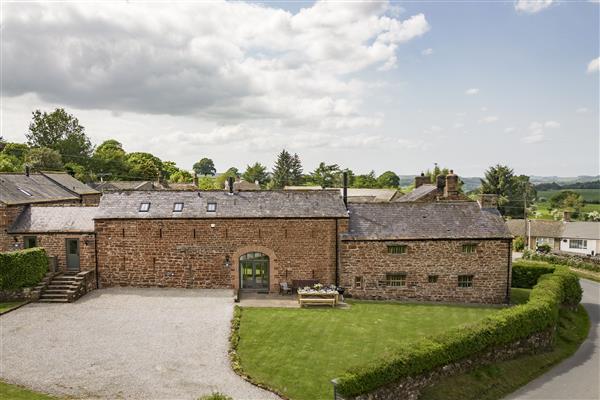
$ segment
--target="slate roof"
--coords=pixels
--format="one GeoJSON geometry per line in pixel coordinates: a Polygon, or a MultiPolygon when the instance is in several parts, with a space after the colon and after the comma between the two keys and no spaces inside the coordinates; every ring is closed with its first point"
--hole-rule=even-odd
{"type": "Polygon", "coordinates": [[[42,174],[63,187],[80,195],[93,194],[99,194],[100,192],[94,189],[80,181],[76,179],[72,176],[65,172],[42,172],[42,174]]]}
{"type": "Polygon", "coordinates": [[[40,174],[31,174],[28,176],[21,173],[0,173],[0,203],[11,204],[24,204],[66,200],[80,200],[77,194],[63,188],[58,184],[45,176],[40,174]]]}
{"type": "MultiPolygon", "coordinates": [[[[530,220],[530,226],[531,236],[535,237],[556,238],[562,237],[562,233],[564,222],[560,221],[546,220],[530,220]]],[[[513,219],[505,221],[510,232],[515,236],[521,236],[523,237],[527,236],[527,228],[524,219],[513,219]]]]}
{"type": "Polygon", "coordinates": [[[476,202],[451,202],[402,202],[380,203],[349,204],[350,220],[350,232],[341,236],[346,240],[391,240],[414,239],[475,239],[508,238],[512,237],[498,211],[491,209],[481,209],[476,202]]]}
{"type": "Polygon", "coordinates": [[[124,191],[104,194],[100,200],[99,211],[94,219],[141,219],[164,218],[345,218],[347,214],[341,197],[337,191],[259,191],[237,192],[232,195],[224,191],[124,191]],[[139,212],[141,202],[151,202],[149,212],[139,212]],[[174,203],[183,201],[184,205],[182,212],[173,212],[174,203]],[[207,203],[217,203],[216,212],[207,212],[207,203]]]}
{"type": "MultiPolygon", "coordinates": [[[[348,201],[357,203],[370,202],[388,202],[393,200],[402,195],[395,189],[369,188],[347,188],[348,201]]],[[[283,190],[309,190],[314,191],[323,190],[332,191],[339,190],[341,196],[343,192],[343,188],[326,188],[324,189],[319,186],[285,186],[283,190]]]]}
{"type": "Polygon", "coordinates": [[[398,202],[413,202],[418,201],[423,198],[438,190],[436,185],[429,184],[425,184],[415,189],[401,197],[396,200],[398,202]]]}
{"type": "Polygon", "coordinates": [[[584,239],[593,239],[600,240],[600,222],[594,222],[575,221],[564,223],[562,235],[563,238],[584,239]]]}
{"type": "Polygon", "coordinates": [[[94,216],[98,210],[98,207],[65,207],[61,206],[51,207],[37,207],[33,206],[25,209],[9,229],[8,233],[41,233],[58,232],[71,233],[75,232],[94,233],[94,216]]]}
{"type": "MultiPolygon", "coordinates": [[[[156,189],[155,183],[151,181],[106,181],[104,182],[97,182],[91,185],[96,189],[103,192],[106,191],[131,190],[145,190],[156,189]]],[[[158,188],[162,190],[162,187],[158,188]]]]}

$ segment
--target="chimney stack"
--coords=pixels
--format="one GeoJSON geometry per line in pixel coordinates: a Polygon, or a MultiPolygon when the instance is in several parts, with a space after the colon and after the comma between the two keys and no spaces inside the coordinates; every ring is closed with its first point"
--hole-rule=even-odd
{"type": "Polygon", "coordinates": [[[446,174],[444,192],[444,197],[454,197],[458,195],[458,176],[454,174],[453,170],[450,170],[449,174],[447,176],[446,174]]]}
{"type": "Polygon", "coordinates": [[[480,208],[485,209],[497,208],[497,204],[498,196],[495,194],[481,194],[478,201],[480,208]]]}
{"type": "Polygon", "coordinates": [[[199,185],[198,176],[196,172],[194,172],[193,179],[193,183],[196,189],[199,185]]]}
{"type": "Polygon", "coordinates": [[[347,172],[343,172],[343,194],[342,192],[343,197],[343,201],[346,208],[347,210],[348,202],[347,196],[348,180],[348,174],[347,172]]]}
{"type": "Polygon", "coordinates": [[[566,210],[564,210],[563,213],[563,221],[568,222],[572,221],[571,220],[571,212],[566,210]]]}
{"type": "Polygon", "coordinates": [[[229,193],[231,195],[233,195],[234,189],[234,178],[230,176],[229,176],[227,180],[229,193]]]}
{"type": "Polygon", "coordinates": [[[25,168],[25,174],[28,178],[30,175],[30,169],[29,165],[26,165],[25,168]]]}
{"type": "Polygon", "coordinates": [[[445,177],[442,175],[438,175],[436,178],[436,182],[437,190],[439,194],[443,194],[445,185],[445,177]]]}
{"type": "Polygon", "coordinates": [[[426,184],[430,183],[429,177],[427,177],[423,174],[425,173],[421,173],[420,176],[415,176],[415,188],[417,188],[425,184],[426,184]]]}

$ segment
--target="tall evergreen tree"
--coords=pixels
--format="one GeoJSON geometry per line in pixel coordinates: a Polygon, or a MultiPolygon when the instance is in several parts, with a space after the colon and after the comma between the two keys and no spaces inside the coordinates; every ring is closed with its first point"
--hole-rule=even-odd
{"type": "Polygon", "coordinates": [[[303,182],[303,169],[301,161],[297,153],[294,153],[294,154],[291,160],[291,184],[294,185],[301,185],[303,182]]]}
{"type": "MultiPolygon", "coordinates": [[[[273,188],[278,189],[282,189],[286,186],[293,185],[296,181],[293,179],[296,178],[293,174],[293,170],[295,167],[297,173],[298,169],[298,165],[295,165],[294,157],[284,149],[279,154],[273,170],[272,182],[273,188]]],[[[300,167],[300,178],[301,180],[301,164],[300,167]]],[[[299,157],[297,161],[299,163],[299,157]]]]}
{"type": "Polygon", "coordinates": [[[242,179],[248,182],[258,182],[261,186],[267,184],[269,177],[267,171],[267,167],[257,162],[251,166],[247,164],[246,171],[242,175],[242,179]]]}

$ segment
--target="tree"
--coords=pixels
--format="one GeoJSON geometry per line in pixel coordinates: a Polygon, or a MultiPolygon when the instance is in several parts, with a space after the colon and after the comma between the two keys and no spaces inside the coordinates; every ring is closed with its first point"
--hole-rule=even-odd
{"type": "Polygon", "coordinates": [[[227,171],[216,178],[215,182],[217,187],[220,188],[224,188],[225,184],[229,177],[236,179],[240,176],[239,170],[238,169],[234,167],[230,167],[227,171]]]}
{"type": "Polygon", "coordinates": [[[11,155],[0,152],[0,172],[17,172],[22,171],[22,163],[15,157],[11,155]]]}
{"type": "Polygon", "coordinates": [[[72,176],[78,180],[85,182],[90,182],[94,181],[94,176],[83,166],[74,162],[70,162],[65,164],[65,170],[72,176]]]}
{"type": "Polygon", "coordinates": [[[204,190],[210,190],[219,189],[219,187],[216,182],[216,178],[212,176],[206,175],[208,176],[201,176],[199,179],[198,185],[199,189],[204,190]]]}
{"type": "Polygon", "coordinates": [[[551,196],[549,200],[549,204],[551,208],[559,209],[563,210],[572,211],[578,213],[584,205],[584,201],[583,197],[579,193],[569,190],[565,190],[551,196]]]}
{"type": "Polygon", "coordinates": [[[336,164],[327,165],[322,161],[317,168],[311,173],[310,177],[311,181],[323,188],[327,188],[334,187],[335,183],[339,180],[339,175],[341,172],[339,166],[336,164]]]}
{"type": "Polygon", "coordinates": [[[263,165],[257,162],[256,162],[251,166],[247,164],[246,171],[242,175],[242,179],[248,182],[258,182],[262,186],[268,182],[269,178],[266,166],[263,165]]]}
{"type": "Polygon", "coordinates": [[[126,155],[125,159],[128,169],[129,178],[133,180],[154,180],[158,179],[162,170],[162,163],[159,158],[149,153],[141,152],[135,152],[126,155]]]}
{"type": "Polygon", "coordinates": [[[49,148],[43,147],[35,148],[29,150],[26,156],[25,161],[29,166],[36,170],[60,170],[63,168],[63,164],[61,156],[59,152],[55,150],[49,148]]]}
{"type": "Polygon", "coordinates": [[[58,151],[63,159],[68,162],[72,161],[81,164],[87,164],[93,149],[91,142],[85,133],[84,127],[80,125],[78,119],[61,108],[58,108],[50,113],[42,112],[39,110],[34,111],[32,121],[29,126],[29,131],[26,135],[29,145],[33,147],[46,147],[58,151]]]}
{"type": "Polygon", "coordinates": [[[128,172],[128,167],[125,160],[126,156],[126,152],[123,148],[121,143],[116,140],[112,139],[104,141],[101,145],[96,148],[92,157],[92,163],[94,170],[111,179],[118,179],[126,176],[128,172]]]}
{"type": "Polygon", "coordinates": [[[207,158],[203,158],[197,162],[193,165],[193,170],[199,175],[210,175],[214,176],[216,172],[215,168],[214,163],[211,159],[207,158]]]}
{"type": "Polygon", "coordinates": [[[523,175],[515,176],[512,169],[507,166],[501,165],[497,165],[489,168],[485,173],[485,179],[481,179],[481,193],[488,194],[494,194],[498,196],[498,209],[502,215],[523,218],[525,209],[525,200],[529,205],[534,199],[535,191],[530,191],[532,187],[527,176],[523,175]]]}
{"type": "Polygon", "coordinates": [[[391,171],[386,171],[377,178],[378,185],[383,188],[398,188],[400,184],[400,180],[399,176],[395,173],[391,171]]]}
{"type": "Polygon", "coordinates": [[[286,186],[292,185],[295,178],[292,174],[292,170],[294,166],[295,162],[293,157],[284,148],[278,156],[277,160],[273,169],[272,178],[272,184],[275,189],[282,189],[286,186]]]}
{"type": "Polygon", "coordinates": [[[6,143],[1,153],[12,156],[19,160],[21,163],[24,162],[26,154],[29,150],[29,145],[22,143],[6,143]]]}
{"type": "Polygon", "coordinates": [[[376,188],[378,187],[378,183],[374,171],[372,171],[368,174],[359,175],[355,176],[354,181],[352,187],[359,188],[376,188]]]}
{"type": "Polygon", "coordinates": [[[297,153],[294,154],[291,160],[290,174],[291,176],[291,185],[298,185],[302,184],[303,180],[303,169],[301,161],[297,153]]]}
{"type": "Polygon", "coordinates": [[[193,177],[191,173],[187,171],[179,169],[178,170],[170,174],[169,178],[169,182],[176,183],[184,183],[191,182],[193,181],[193,177]]]}

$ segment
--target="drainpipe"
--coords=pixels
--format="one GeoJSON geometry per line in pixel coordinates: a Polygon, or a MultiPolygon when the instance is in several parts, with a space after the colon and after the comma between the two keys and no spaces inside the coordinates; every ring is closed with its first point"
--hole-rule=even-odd
{"type": "Polygon", "coordinates": [[[96,289],[99,289],[99,276],[98,257],[98,248],[97,235],[95,231],[94,233],[94,243],[95,263],[95,271],[96,285],[96,289]]]}
{"type": "Polygon", "coordinates": [[[507,278],[506,299],[506,303],[510,305],[510,288],[511,284],[510,279],[511,268],[512,258],[512,239],[511,239],[507,241],[508,245],[508,253],[507,278]]]}
{"type": "Polygon", "coordinates": [[[335,259],[336,263],[335,264],[335,284],[337,288],[339,285],[339,240],[338,225],[339,221],[340,220],[336,219],[334,220],[335,224],[335,255],[336,253],[335,259]]]}

